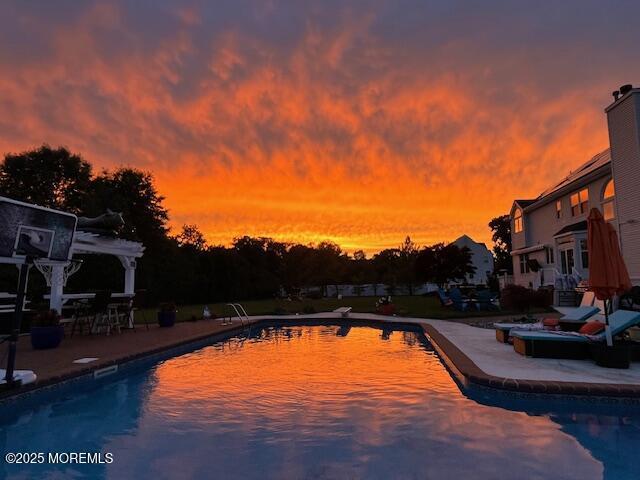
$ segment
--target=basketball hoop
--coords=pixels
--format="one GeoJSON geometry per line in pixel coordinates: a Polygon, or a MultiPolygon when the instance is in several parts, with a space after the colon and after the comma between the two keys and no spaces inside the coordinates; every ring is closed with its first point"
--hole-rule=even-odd
{"type": "Polygon", "coordinates": [[[47,259],[34,259],[34,265],[44,277],[48,287],[52,287],[52,281],[55,269],[53,268],[56,266],[64,265],[62,269],[62,285],[66,286],[68,279],[79,270],[82,265],[83,261],[78,259],[72,259],[65,263],[52,261],[47,259]]]}

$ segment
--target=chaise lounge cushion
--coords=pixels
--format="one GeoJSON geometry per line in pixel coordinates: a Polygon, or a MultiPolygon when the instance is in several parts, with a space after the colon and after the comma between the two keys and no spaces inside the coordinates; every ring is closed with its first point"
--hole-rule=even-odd
{"type": "MultiPolygon", "coordinates": [[[[547,340],[552,341],[569,342],[605,341],[605,331],[594,335],[581,334],[577,332],[547,331],[514,331],[510,334],[514,337],[530,341],[543,341],[547,340]]],[[[609,322],[611,333],[614,336],[619,334],[631,327],[640,323],[640,312],[622,310],[618,310],[609,316],[609,322]]]]}
{"type": "Polygon", "coordinates": [[[595,335],[601,332],[605,329],[605,324],[597,320],[588,322],[579,329],[579,333],[589,335],[595,335]]]}

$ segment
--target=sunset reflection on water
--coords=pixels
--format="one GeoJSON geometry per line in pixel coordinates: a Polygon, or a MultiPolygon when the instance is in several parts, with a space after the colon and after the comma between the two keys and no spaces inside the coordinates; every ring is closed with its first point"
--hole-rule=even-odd
{"type": "Polygon", "coordinates": [[[528,469],[528,478],[543,478],[551,472],[559,472],[560,478],[601,478],[602,467],[573,437],[563,434],[558,425],[546,418],[481,406],[465,398],[433,351],[418,333],[403,331],[388,332],[368,327],[302,326],[258,329],[249,339],[234,339],[164,363],[153,373],[156,384],[149,398],[147,411],[164,420],[171,430],[180,431],[187,422],[190,430],[206,435],[214,429],[224,438],[211,455],[224,465],[224,458],[234,458],[234,466],[246,475],[260,467],[267,451],[270,467],[282,468],[279,473],[294,479],[315,466],[330,476],[351,473],[357,476],[404,476],[419,472],[427,474],[474,474],[474,478],[504,478],[504,462],[512,462],[514,458],[528,469]],[[567,461],[567,455],[580,462],[567,461]]]}

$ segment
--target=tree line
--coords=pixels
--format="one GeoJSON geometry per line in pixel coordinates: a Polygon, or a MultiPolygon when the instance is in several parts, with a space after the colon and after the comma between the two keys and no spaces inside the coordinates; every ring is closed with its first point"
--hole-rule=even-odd
{"type": "MultiPolygon", "coordinates": [[[[55,148],[44,146],[17,154],[6,154],[0,168],[0,195],[85,216],[97,216],[109,209],[122,213],[125,224],[117,234],[123,238],[142,242],[147,249],[138,263],[136,288],[147,290],[150,299],[188,303],[267,298],[306,287],[316,286],[325,289],[329,285],[354,284],[386,284],[391,291],[401,285],[411,293],[417,283],[430,282],[441,285],[453,281],[461,281],[475,270],[468,249],[442,243],[420,247],[408,237],[396,248],[385,249],[369,258],[361,250],[349,255],[333,242],[327,241],[309,245],[281,242],[270,238],[246,236],[234,239],[230,246],[210,245],[196,225],[184,225],[178,234],[172,235],[168,227],[169,213],[150,173],[127,167],[95,173],[92,165],[83,158],[63,147],[55,148]]],[[[115,257],[86,254],[81,270],[69,279],[68,291],[86,291],[102,289],[123,290],[123,269],[115,257]]],[[[5,266],[0,277],[0,290],[15,290],[16,269],[5,266]]],[[[41,275],[32,275],[33,289],[44,288],[41,275]]]]}

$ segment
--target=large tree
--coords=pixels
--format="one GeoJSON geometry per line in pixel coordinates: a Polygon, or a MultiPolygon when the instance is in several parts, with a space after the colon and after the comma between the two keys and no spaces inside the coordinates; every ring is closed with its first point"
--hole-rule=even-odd
{"type": "Polygon", "coordinates": [[[47,145],[17,154],[7,154],[0,166],[0,191],[2,195],[19,200],[44,206],[76,213],[81,212],[83,203],[91,183],[91,165],[78,154],[72,154],[68,149],[61,147],[54,149],[47,145]]]}
{"type": "Polygon", "coordinates": [[[184,224],[181,231],[175,238],[180,247],[197,251],[204,251],[207,247],[207,242],[204,235],[195,224],[184,224]]]}
{"type": "Polygon", "coordinates": [[[95,216],[100,215],[108,209],[122,213],[125,223],[122,233],[124,238],[140,241],[152,245],[159,241],[167,239],[167,228],[168,212],[162,203],[164,199],[157,191],[150,173],[131,168],[121,168],[114,171],[104,171],[92,180],[90,188],[83,211],[84,215],[95,216]]]}
{"type": "Polygon", "coordinates": [[[511,231],[511,223],[509,215],[504,215],[493,218],[488,225],[492,232],[492,239],[494,243],[493,250],[495,259],[494,266],[494,272],[498,272],[501,270],[507,270],[509,273],[513,273],[513,265],[511,255],[512,248],[511,231]]]}
{"type": "Polygon", "coordinates": [[[416,275],[415,264],[419,249],[417,245],[407,236],[405,240],[398,249],[399,254],[398,263],[399,282],[407,287],[409,295],[413,295],[413,291],[416,280],[416,275]]]}
{"type": "Polygon", "coordinates": [[[420,280],[434,283],[441,286],[453,281],[463,281],[467,275],[475,273],[475,268],[472,263],[471,252],[467,247],[459,248],[457,245],[451,244],[438,243],[438,244],[423,248],[419,253],[416,260],[416,274],[420,280]]]}

